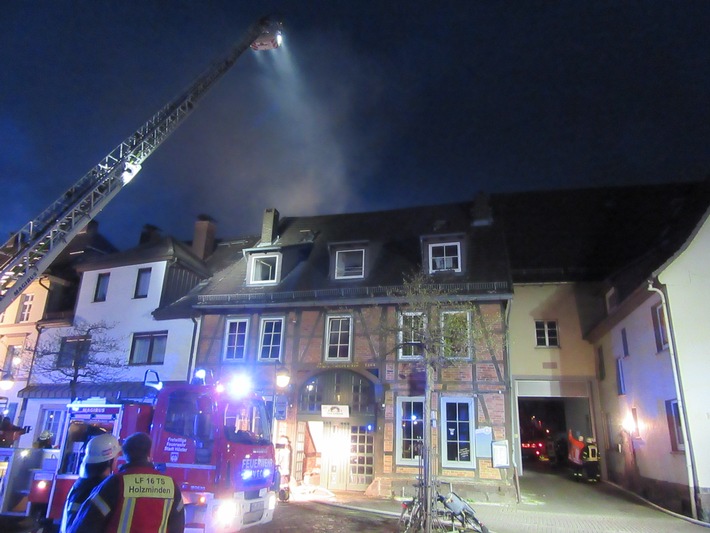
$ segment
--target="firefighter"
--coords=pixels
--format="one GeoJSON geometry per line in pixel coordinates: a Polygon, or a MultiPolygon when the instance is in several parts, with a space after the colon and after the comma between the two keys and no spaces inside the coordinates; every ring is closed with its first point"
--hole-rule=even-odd
{"type": "Polygon", "coordinates": [[[105,433],[92,438],[88,443],[80,471],[80,476],[72,487],[67,497],[61,522],[60,533],[65,533],[73,522],[81,505],[89,496],[93,489],[103,481],[111,472],[115,458],[121,453],[121,447],[119,441],[111,434],[105,433]]]}
{"type": "Polygon", "coordinates": [[[587,437],[581,456],[583,463],[583,468],[587,478],[590,481],[597,481],[600,477],[599,457],[598,448],[595,441],[592,437],[587,437]]]}
{"type": "Polygon", "coordinates": [[[88,499],[83,503],[75,520],[69,528],[67,533],[155,533],[159,532],[172,533],[184,532],[185,521],[184,507],[180,490],[171,477],[159,473],[149,459],[152,442],[146,433],[135,433],[127,438],[122,446],[127,463],[120,468],[118,473],[110,475],[93,491],[88,499]]]}

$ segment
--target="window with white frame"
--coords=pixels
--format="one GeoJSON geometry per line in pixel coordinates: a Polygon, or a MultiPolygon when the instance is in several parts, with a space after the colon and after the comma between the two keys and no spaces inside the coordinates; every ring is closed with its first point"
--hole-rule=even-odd
{"type": "Polygon", "coordinates": [[[535,320],[536,347],[559,347],[558,325],[557,321],[549,320],[535,320]]]}
{"type": "Polygon", "coordinates": [[[669,400],[665,402],[672,449],[674,451],[684,451],[685,449],[683,434],[681,424],[681,419],[678,401],[674,399],[675,400],[669,400]]]}
{"type": "Polygon", "coordinates": [[[35,432],[35,436],[38,437],[42,432],[47,431],[51,434],[51,443],[53,447],[61,441],[61,437],[60,432],[64,424],[64,419],[67,412],[67,408],[57,405],[59,406],[42,406],[40,411],[39,426],[35,432]]]}
{"type": "Polygon", "coordinates": [[[617,373],[617,391],[618,395],[622,395],[626,394],[625,385],[623,365],[623,359],[619,357],[616,361],[617,373]]]}
{"type": "Polygon", "coordinates": [[[450,358],[468,358],[472,357],[471,329],[470,314],[468,311],[442,311],[441,316],[442,356],[450,358]]]}
{"type": "Polygon", "coordinates": [[[224,356],[224,361],[238,361],[245,360],[246,356],[247,337],[248,331],[249,320],[245,318],[243,319],[228,319],[226,326],[224,356]]]}
{"type": "Polygon", "coordinates": [[[327,316],[326,346],[325,361],[346,361],[350,360],[351,331],[352,323],[351,317],[347,315],[327,316]]]}
{"type": "Polygon", "coordinates": [[[408,359],[419,358],[424,355],[424,339],[426,323],[426,318],[423,312],[418,312],[406,311],[399,314],[399,359],[408,359]]]}
{"type": "Polygon", "coordinates": [[[134,298],[146,298],[148,295],[152,268],[140,268],[137,275],[136,284],[134,294],[134,298]]]}
{"type": "Polygon", "coordinates": [[[410,465],[415,466],[419,463],[424,435],[424,397],[398,397],[396,407],[396,434],[395,436],[396,464],[403,465],[410,465]]]}
{"type": "Polygon", "coordinates": [[[7,349],[5,359],[1,369],[4,372],[13,372],[14,369],[19,368],[21,362],[21,358],[23,350],[23,345],[9,345],[7,349]]]}
{"type": "Polygon", "coordinates": [[[355,279],[364,277],[365,253],[365,249],[354,249],[350,250],[340,250],[336,251],[335,259],[335,279],[355,279]]]}
{"type": "Polygon", "coordinates": [[[433,273],[445,271],[461,272],[461,247],[459,242],[442,243],[429,244],[429,274],[433,273]]]}
{"type": "Polygon", "coordinates": [[[106,301],[107,295],[108,286],[109,286],[110,273],[99,273],[97,276],[97,280],[94,295],[93,302],[102,302],[106,301]]]}
{"type": "Polygon", "coordinates": [[[262,318],[260,326],[260,335],[259,360],[264,361],[280,361],[282,349],[284,318],[262,318]]]}
{"type": "Polygon", "coordinates": [[[18,317],[17,322],[28,322],[30,319],[30,315],[34,299],[34,294],[23,294],[21,298],[20,304],[18,312],[18,317]]]}
{"type": "Polygon", "coordinates": [[[159,332],[149,332],[135,333],[133,336],[129,364],[133,365],[156,364],[163,364],[165,357],[168,333],[167,331],[161,331],[159,332]]]}
{"type": "Polygon", "coordinates": [[[666,319],[664,307],[661,303],[652,307],[652,318],[656,342],[657,352],[661,351],[668,348],[668,341],[666,325],[666,319]]]}
{"type": "Polygon", "coordinates": [[[70,336],[61,338],[60,349],[57,358],[57,368],[69,368],[74,367],[81,368],[85,367],[88,362],[89,353],[92,339],[88,336],[70,336]]]}
{"type": "Polygon", "coordinates": [[[461,397],[441,397],[441,418],[442,422],[441,441],[441,458],[443,467],[471,469],[475,468],[475,443],[474,410],[473,399],[461,397]]]}
{"type": "Polygon", "coordinates": [[[276,284],[279,280],[281,264],[281,254],[274,253],[264,254],[260,254],[254,253],[249,256],[249,283],[255,285],[276,284]]]}

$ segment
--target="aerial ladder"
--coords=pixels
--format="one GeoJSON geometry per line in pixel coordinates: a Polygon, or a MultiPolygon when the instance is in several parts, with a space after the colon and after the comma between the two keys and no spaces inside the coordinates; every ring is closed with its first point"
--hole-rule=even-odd
{"type": "Polygon", "coordinates": [[[241,40],[232,48],[224,59],[213,64],[197,78],[191,86],[156,113],[136,131],[124,140],[47,208],[12,235],[0,250],[0,314],[4,311],[26,288],[46,270],[62,251],[141,169],[144,162],[182,123],[192,111],[200,99],[225,75],[248,47],[258,51],[277,48],[281,43],[282,22],[265,16],[250,27],[241,40]]]}

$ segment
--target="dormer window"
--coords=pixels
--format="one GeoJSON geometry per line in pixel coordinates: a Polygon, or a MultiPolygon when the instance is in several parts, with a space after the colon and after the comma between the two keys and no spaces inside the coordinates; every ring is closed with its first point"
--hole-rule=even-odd
{"type": "Polygon", "coordinates": [[[445,271],[461,272],[461,247],[459,242],[448,242],[444,243],[429,244],[429,274],[445,271]]]}
{"type": "Polygon", "coordinates": [[[248,276],[249,284],[256,285],[275,284],[279,282],[281,265],[281,254],[277,253],[254,253],[249,256],[248,271],[248,276]]]}
{"type": "Polygon", "coordinates": [[[335,279],[355,279],[364,277],[365,249],[354,249],[352,250],[342,250],[336,251],[335,279]]]}

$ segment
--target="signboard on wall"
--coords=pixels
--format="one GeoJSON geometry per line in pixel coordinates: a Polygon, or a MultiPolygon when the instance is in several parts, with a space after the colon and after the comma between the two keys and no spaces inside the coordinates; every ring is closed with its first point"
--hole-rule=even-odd
{"type": "Polygon", "coordinates": [[[325,418],[349,418],[349,405],[321,405],[321,416],[325,418]]]}
{"type": "Polygon", "coordinates": [[[509,448],[507,440],[501,440],[492,442],[492,466],[495,468],[510,468],[509,448]]]}

